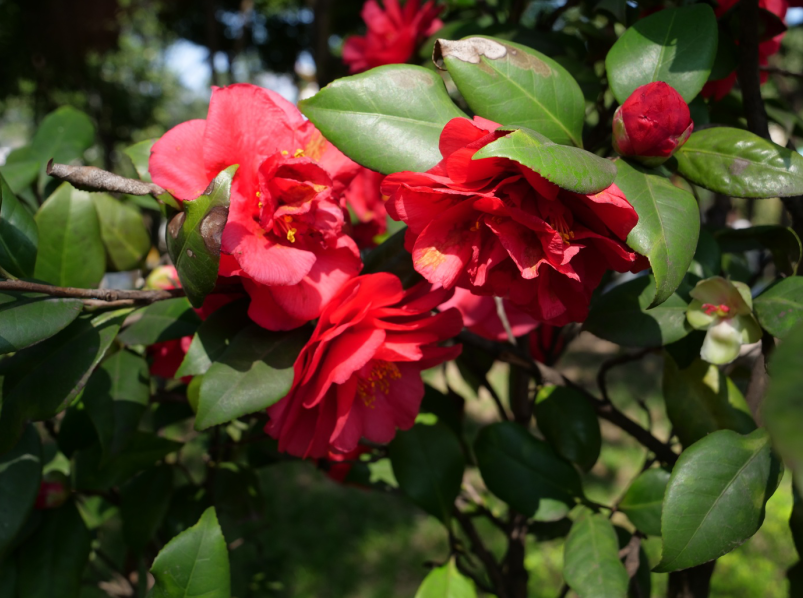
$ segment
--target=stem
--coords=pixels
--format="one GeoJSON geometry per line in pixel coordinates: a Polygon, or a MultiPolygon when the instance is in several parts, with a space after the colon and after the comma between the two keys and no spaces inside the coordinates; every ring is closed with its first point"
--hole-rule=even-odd
{"type": "Polygon", "coordinates": [[[74,166],[56,163],[51,159],[47,165],[46,173],[54,178],[71,183],[75,187],[83,190],[117,192],[140,196],[151,195],[155,197],[166,193],[165,189],[155,184],[120,176],[105,170],[92,166],[74,166]]]}
{"type": "Polygon", "coordinates": [[[597,377],[597,384],[601,393],[603,401],[610,403],[607,387],[607,375],[612,368],[640,360],[654,350],[651,348],[646,348],[632,354],[625,354],[613,357],[605,361],[600,368],[597,377]]]}
{"type": "Polygon", "coordinates": [[[670,573],[668,583],[667,598],[705,598],[709,595],[710,587],[710,580],[717,560],[715,560],[699,566],[683,570],[670,573]]]}
{"type": "Polygon", "coordinates": [[[740,36],[740,58],[737,74],[742,92],[744,109],[749,130],[765,138],[769,138],[768,122],[760,89],[759,58],[759,0],[740,0],[739,4],[740,36]]]}
{"type": "Polygon", "coordinates": [[[468,537],[471,543],[471,550],[482,562],[499,598],[509,598],[506,589],[505,581],[498,564],[492,555],[485,546],[473,523],[469,517],[458,509],[454,508],[454,516],[468,537]]]}

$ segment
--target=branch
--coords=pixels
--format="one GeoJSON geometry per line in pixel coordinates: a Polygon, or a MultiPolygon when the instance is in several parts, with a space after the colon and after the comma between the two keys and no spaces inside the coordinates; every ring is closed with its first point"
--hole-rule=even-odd
{"type": "Polygon", "coordinates": [[[88,191],[102,191],[122,193],[139,196],[150,195],[157,197],[165,193],[165,189],[155,184],[120,176],[93,166],[74,166],[56,163],[51,159],[47,165],[47,174],[57,179],[69,182],[76,188],[88,191]]]}
{"type": "Polygon", "coordinates": [[[492,555],[485,546],[471,519],[455,507],[454,512],[455,517],[465,532],[471,542],[471,549],[478,557],[485,567],[489,577],[495,587],[498,598],[508,598],[505,587],[505,581],[501,573],[500,567],[492,555]]]}
{"type": "Polygon", "coordinates": [[[490,341],[467,331],[463,331],[456,337],[460,341],[474,346],[491,354],[498,360],[516,365],[526,370],[538,380],[551,384],[570,387],[576,390],[584,396],[594,408],[598,416],[610,422],[629,434],[645,447],[653,452],[664,463],[673,464],[677,459],[677,455],[671,448],[616,408],[612,403],[606,402],[596,397],[580,386],[556,370],[540,363],[535,362],[526,356],[524,352],[515,347],[490,341]]]}
{"type": "Polygon", "coordinates": [[[797,78],[803,78],[803,73],[794,72],[783,69],[778,67],[770,66],[760,66],[759,70],[770,74],[774,74],[782,76],[797,78]]]}
{"type": "Polygon", "coordinates": [[[641,360],[653,350],[652,348],[646,348],[632,354],[625,354],[616,356],[605,361],[600,368],[597,377],[597,383],[604,401],[610,402],[607,387],[607,375],[611,369],[618,366],[641,360]]]}

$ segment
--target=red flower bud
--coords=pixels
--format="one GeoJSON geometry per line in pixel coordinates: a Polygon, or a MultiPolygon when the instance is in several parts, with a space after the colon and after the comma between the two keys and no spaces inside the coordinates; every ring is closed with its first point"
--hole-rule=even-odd
{"type": "Polygon", "coordinates": [[[615,112],[613,122],[613,147],[620,155],[632,157],[649,166],[655,166],[662,163],[684,144],[693,131],[693,126],[688,105],[673,87],[663,82],[655,82],[638,87],[615,112]]]}
{"type": "Polygon", "coordinates": [[[41,482],[34,506],[39,510],[58,508],[69,498],[70,494],[69,484],[65,475],[59,471],[52,471],[45,475],[41,482]]]}

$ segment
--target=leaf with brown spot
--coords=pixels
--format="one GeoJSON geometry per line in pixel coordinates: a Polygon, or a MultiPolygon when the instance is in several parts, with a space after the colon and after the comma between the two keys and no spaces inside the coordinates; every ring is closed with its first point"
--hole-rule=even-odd
{"type": "Polygon", "coordinates": [[[221,236],[227,220],[232,180],[238,166],[233,165],[221,172],[210,184],[204,194],[194,200],[183,202],[184,211],[176,215],[169,223],[165,237],[169,255],[176,267],[182,285],[191,304],[197,308],[201,306],[207,294],[213,290],[217,279],[220,257],[221,236]]]}

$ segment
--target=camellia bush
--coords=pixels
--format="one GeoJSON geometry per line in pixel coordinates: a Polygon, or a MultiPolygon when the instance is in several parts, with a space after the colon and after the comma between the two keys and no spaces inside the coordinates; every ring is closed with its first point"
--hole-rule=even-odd
{"type": "MultiPolygon", "coordinates": [[[[797,278],[803,227],[803,156],[770,140],[767,113],[800,118],[761,97],[767,58],[779,50],[786,9],[749,0],[641,6],[618,0],[568,4],[537,14],[525,2],[491,3],[493,19],[476,18],[474,2],[369,2],[362,9],[368,32],[345,40],[341,57],[353,74],[336,80],[296,106],[269,90],[243,83],[213,89],[207,115],[125,150],[138,179],[83,165],[80,157],[94,142],[94,124],[80,111],[64,106],[44,118],[28,146],[13,151],[0,173],[0,597],[112,596],[275,596],[250,573],[233,574],[229,553],[234,542],[247,545],[259,491],[255,470],[291,459],[306,461],[340,483],[407,500],[441,522],[449,551],[421,556],[431,564],[416,598],[526,597],[531,574],[525,556],[541,542],[563,539],[563,581],[549,595],[592,598],[707,597],[714,564],[756,533],[782,476],[803,474],[803,279],[797,278]],[[624,405],[607,386],[610,371],[650,355],[660,356],[667,430],[659,429],[637,404],[624,405]],[[641,445],[644,458],[610,503],[591,500],[584,489],[604,445],[600,421],[641,445]],[[621,347],[604,360],[591,385],[561,365],[561,356],[581,330],[621,347]],[[777,224],[731,228],[717,206],[729,198],[782,199],[787,212],[777,224]],[[456,377],[494,407],[482,421],[467,415],[465,397],[449,383],[456,377]],[[648,559],[641,542],[660,537],[660,556],[648,559]],[[650,571],[669,573],[667,589],[652,589],[650,571]]],[[[803,565],[788,570],[790,597],[803,593],[803,565]]],[[[798,505],[791,518],[795,539],[803,538],[798,505]]]]}

